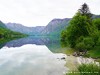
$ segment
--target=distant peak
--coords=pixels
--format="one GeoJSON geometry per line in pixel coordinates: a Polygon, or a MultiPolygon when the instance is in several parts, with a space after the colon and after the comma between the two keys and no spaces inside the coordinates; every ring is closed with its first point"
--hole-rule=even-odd
{"type": "Polygon", "coordinates": [[[70,20],[72,18],[64,18],[62,19],[56,18],[51,21],[61,21],[66,20],[70,20]]]}

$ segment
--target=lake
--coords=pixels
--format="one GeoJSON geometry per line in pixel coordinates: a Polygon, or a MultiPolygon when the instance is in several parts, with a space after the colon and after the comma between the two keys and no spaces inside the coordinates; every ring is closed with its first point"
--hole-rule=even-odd
{"type": "MultiPolygon", "coordinates": [[[[60,58],[64,57],[67,55],[60,53],[54,53],[49,49],[51,45],[53,45],[51,41],[49,40],[51,39],[45,38],[45,39],[38,37],[40,38],[36,37],[35,38],[33,37],[29,37],[25,38],[22,38],[17,40],[13,40],[4,44],[0,50],[0,75],[63,75],[64,73],[67,69],[64,65],[66,64],[65,60],[61,60],[60,58]]],[[[57,43],[56,41],[55,43],[57,43]]]]}
{"type": "Polygon", "coordinates": [[[66,48],[62,48],[60,44],[60,40],[55,38],[49,37],[35,37],[31,36],[29,37],[23,38],[15,40],[14,40],[1,44],[0,45],[0,75],[64,75],[65,73],[66,72],[72,68],[75,68],[77,64],[81,63],[82,62],[86,63],[87,62],[94,62],[94,60],[90,58],[76,57],[72,56],[68,56],[62,53],[62,52],[67,49],[66,48]],[[64,56],[66,59],[67,60],[62,59],[64,56]]]}

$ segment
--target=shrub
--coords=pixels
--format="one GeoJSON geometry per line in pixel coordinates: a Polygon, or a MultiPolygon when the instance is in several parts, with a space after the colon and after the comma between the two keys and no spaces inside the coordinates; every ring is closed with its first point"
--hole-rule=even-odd
{"type": "Polygon", "coordinates": [[[75,49],[82,50],[88,50],[92,48],[93,48],[93,47],[95,43],[92,37],[80,37],[77,42],[75,47],[77,48],[75,49]]]}
{"type": "Polygon", "coordinates": [[[95,64],[83,64],[78,67],[78,71],[80,72],[80,75],[100,75],[100,66],[99,66],[95,64]]]}
{"type": "Polygon", "coordinates": [[[92,64],[82,64],[78,66],[80,67],[76,68],[79,70],[73,71],[68,71],[70,72],[65,75],[100,75],[100,63],[99,66],[95,64],[91,63],[92,64]]]}

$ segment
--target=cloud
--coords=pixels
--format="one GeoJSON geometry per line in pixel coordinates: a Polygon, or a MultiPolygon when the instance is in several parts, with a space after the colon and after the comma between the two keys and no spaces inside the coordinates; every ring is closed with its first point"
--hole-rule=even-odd
{"type": "Polygon", "coordinates": [[[72,17],[77,11],[84,2],[86,2],[89,6],[91,10],[92,13],[96,14],[100,14],[100,10],[98,9],[100,6],[100,0],[0,0],[0,20],[2,20],[4,22],[15,22],[20,23],[27,26],[39,26],[37,25],[43,26],[47,25],[49,22],[51,20],[55,18],[65,18],[72,17]]]}

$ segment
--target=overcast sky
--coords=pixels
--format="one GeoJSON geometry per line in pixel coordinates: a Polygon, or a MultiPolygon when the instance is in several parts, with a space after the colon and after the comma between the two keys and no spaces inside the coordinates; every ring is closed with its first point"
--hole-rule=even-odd
{"type": "Polygon", "coordinates": [[[97,14],[99,14],[100,16],[100,0],[0,0],[0,20],[4,22],[5,23],[9,22],[20,23],[26,26],[32,27],[33,26],[46,26],[52,19],[57,18],[69,18],[73,16],[84,2],[88,4],[92,13],[97,14]]]}

